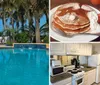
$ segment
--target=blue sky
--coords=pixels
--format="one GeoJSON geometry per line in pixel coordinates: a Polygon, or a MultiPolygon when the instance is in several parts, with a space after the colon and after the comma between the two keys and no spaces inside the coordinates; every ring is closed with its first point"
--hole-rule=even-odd
{"type": "MultiPolygon", "coordinates": [[[[47,16],[43,15],[40,20],[40,27],[44,24],[46,23],[46,17],[47,16]]],[[[0,32],[4,31],[3,30],[3,24],[1,18],[0,20],[0,32]]],[[[10,20],[9,18],[7,24],[9,24],[10,20]]],[[[28,23],[28,22],[27,21],[27,23],[28,23]]]]}
{"type": "Polygon", "coordinates": [[[3,26],[1,18],[0,21],[0,32],[3,31],[3,26]]]}
{"type": "Polygon", "coordinates": [[[40,26],[41,26],[46,23],[46,17],[47,16],[43,15],[40,20],[40,26]]]}

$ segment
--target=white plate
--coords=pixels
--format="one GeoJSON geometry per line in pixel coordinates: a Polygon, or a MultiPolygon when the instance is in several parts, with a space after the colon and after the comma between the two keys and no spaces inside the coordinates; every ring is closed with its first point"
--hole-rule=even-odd
{"type": "MultiPolygon", "coordinates": [[[[52,16],[59,6],[56,7],[51,10],[50,11],[50,36],[55,39],[61,42],[90,42],[90,41],[95,39],[99,37],[100,36],[95,35],[91,35],[79,34],[72,37],[68,37],[64,36],[63,35],[61,32],[56,30],[55,32],[52,28],[52,16]]],[[[90,7],[98,13],[96,14],[100,14],[100,11],[91,6],[90,7]]]]}

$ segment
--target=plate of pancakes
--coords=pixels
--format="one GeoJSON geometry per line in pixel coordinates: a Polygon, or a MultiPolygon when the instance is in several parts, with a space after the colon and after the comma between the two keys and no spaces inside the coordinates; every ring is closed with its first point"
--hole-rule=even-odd
{"type": "Polygon", "coordinates": [[[95,34],[100,33],[100,24],[98,22],[98,14],[100,14],[100,11],[93,7],[85,4],[75,3],[67,3],[56,7],[51,10],[50,11],[50,36],[55,39],[61,42],[88,42],[97,38],[98,36],[99,38],[99,36],[95,34]]]}

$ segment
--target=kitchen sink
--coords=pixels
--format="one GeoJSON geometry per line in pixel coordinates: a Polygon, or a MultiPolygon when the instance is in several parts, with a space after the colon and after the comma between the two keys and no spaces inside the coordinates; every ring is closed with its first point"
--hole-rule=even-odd
{"type": "Polygon", "coordinates": [[[90,66],[86,66],[85,68],[92,68],[90,66]]]}
{"type": "Polygon", "coordinates": [[[83,65],[82,64],[81,68],[91,68],[91,66],[83,65]]]}

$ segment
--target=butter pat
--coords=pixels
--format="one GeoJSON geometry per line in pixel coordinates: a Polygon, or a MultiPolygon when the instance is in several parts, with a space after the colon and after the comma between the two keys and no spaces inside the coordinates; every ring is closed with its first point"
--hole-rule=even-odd
{"type": "Polygon", "coordinates": [[[72,14],[69,16],[69,20],[73,21],[74,19],[75,21],[76,16],[72,14]]]}

